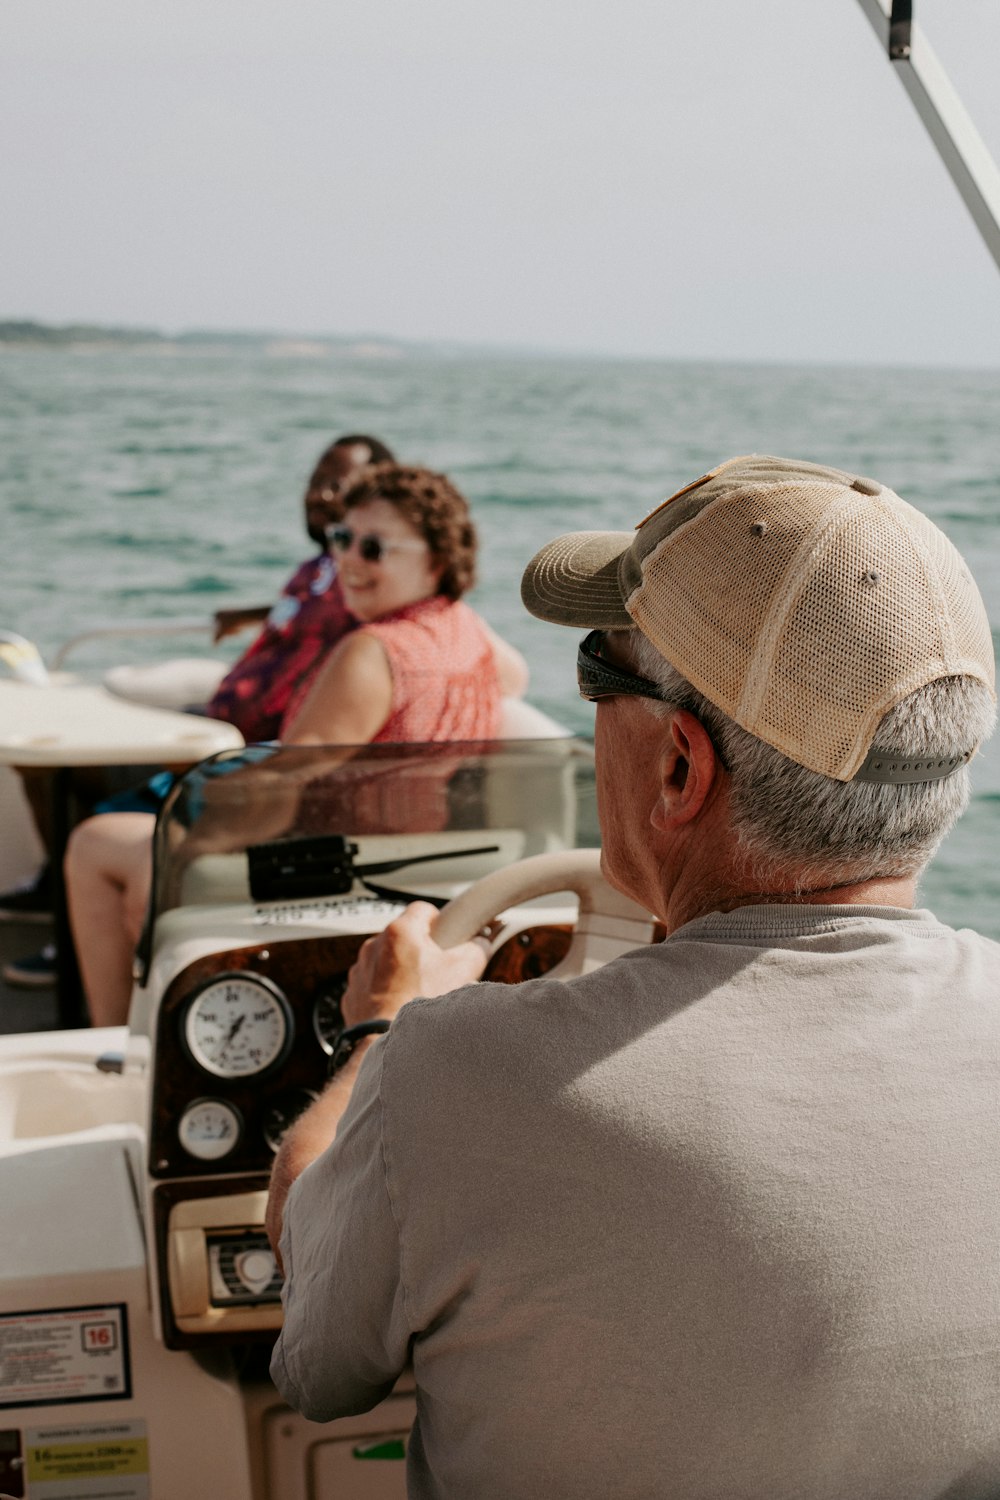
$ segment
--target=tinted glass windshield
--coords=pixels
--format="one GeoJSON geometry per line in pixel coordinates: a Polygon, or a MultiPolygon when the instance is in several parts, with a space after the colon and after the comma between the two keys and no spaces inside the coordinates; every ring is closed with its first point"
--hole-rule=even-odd
{"type": "Polygon", "coordinates": [[[157,917],[176,906],[305,900],[363,890],[391,892],[443,902],[472,880],[532,854],[598,844],[592,746],[576,738],[546,740],[363,746],[359,748],[252,746],[208,759],[179,779],[160,813],[154,843],[154,885],[147,938],[157,917]]]}

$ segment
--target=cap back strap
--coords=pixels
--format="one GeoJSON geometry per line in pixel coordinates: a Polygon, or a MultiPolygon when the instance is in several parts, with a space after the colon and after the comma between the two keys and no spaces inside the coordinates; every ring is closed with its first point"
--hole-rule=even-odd
{"type": "Polygon", "coordinates": [[[971,760],[976,752],[975,748],[947,757],[908,754],[871,749],[852,781],[896,785],[936,782],[945,779],[971,760]]]}

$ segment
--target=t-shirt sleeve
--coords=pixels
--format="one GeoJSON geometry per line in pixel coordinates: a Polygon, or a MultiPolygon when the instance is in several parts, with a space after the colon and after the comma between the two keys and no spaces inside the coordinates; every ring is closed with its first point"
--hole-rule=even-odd
{"type": "Polygon", "coordinates": [[[370,1409],[389,1392],[409,1359],[410,1330],[404,1304],[399,1237],[387,1186],[382,1143],[381,1077],[387,1038],[371,1046],[364,1060],[333,1145],[304,1171],[290,1191],[285,1207],[281,1248],[286,1274],[283,1328],[271,1362],[272,1379],[291,1405],[312,1420],[324,1421],[370,1409]]]}

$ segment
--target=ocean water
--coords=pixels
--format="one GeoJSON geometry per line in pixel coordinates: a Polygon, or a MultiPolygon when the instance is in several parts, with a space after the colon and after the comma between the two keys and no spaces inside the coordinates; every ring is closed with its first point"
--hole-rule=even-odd
{"type": "MultiPolygon", "coordinates": [[[[830,463],[876,477],[928,512],[961,548],[980,583],[995,631],[1000,623],[1000,372],[925,371],[546,359],[338,359],[224,353],[0,350],[0,505],[3,522],[1,625],[34,639],[47,657],[67,638],[95,626],[156,621],[205,621],[201,635],[105,642],[82,649],[72,664],[95,674],[112,663],[210,652],[206,622],[222,605],[268,602],[309,547],[302,530],[299,498],[314,460],[334,435],[348,430],[374,432],[404,459],[447,470],[472,500],[482,542],[480,581],[472,601],[529,658],[532,700],[579,733],[591,733],[594,711],[575,696],[575,634],[530,619],[519,604],[518,586],[522,565],[542,543],[562,530],[629,527],[662,498],[728,456],[771,451],[830,463]]],[[[994,742],[974,764],[974,803],[926,876],[922,899],[945,920],[1000,936],[1000,744],[994,742]]]]}

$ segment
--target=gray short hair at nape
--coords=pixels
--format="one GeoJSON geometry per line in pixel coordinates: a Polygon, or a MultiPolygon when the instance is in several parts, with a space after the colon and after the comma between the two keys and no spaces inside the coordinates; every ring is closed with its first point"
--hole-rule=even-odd
{"type": "MultiPolygon", "coordinates": [[[[664,703],[643,700],[653,713],[665,717],[673,706],[689,710],[703,723],[731,777],[730,806],[732,826],[747,860],[747,877],[763,889],[795,870],[797,890],[919,874],[967,806],[970,794],[970,771],[964,766],[943,781],[905,785],[843,782],[802,767],[745,730],[717,708],[668,663],[642,633],[634,629],[630,638],[636,668],[663,689],[664,703]]],[[[907,697],[884,717],[875,737],[874,748],[924,754],[959,754],[990,736],[996,720],[995,699],[978,679],[953,676],[934,681],[907,697]]]]}

